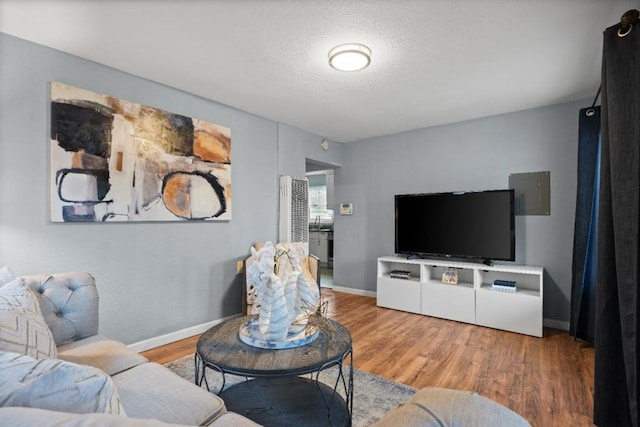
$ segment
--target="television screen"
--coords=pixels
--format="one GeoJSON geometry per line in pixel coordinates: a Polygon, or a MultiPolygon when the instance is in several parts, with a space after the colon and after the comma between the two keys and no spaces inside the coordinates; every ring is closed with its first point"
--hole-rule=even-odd
{"type": "Polygon", "coordinates": [[[515,261],[514,190],[493,190],[490,191],[395,195],[395,252],[399,254],[409,254],[469,258],[475,258],[483,260],[502,260],[515,261]]]}

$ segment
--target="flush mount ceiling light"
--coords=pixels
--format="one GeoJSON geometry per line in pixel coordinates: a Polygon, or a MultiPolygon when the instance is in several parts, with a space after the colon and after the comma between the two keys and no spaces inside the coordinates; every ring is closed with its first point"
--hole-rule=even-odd
{"type": "Polygon", "coordinates": [[[350,43],[337,46],[330,50],[328,54],[329,58],[329,65],[333,68],[342,71],[357,71],[365,68],[371,63],[371,50],[366,46],[356,43],[350,43]]]}

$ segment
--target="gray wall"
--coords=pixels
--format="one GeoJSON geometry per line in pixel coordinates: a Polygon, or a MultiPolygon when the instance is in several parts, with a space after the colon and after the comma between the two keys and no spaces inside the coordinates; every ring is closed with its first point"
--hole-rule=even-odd
{"type": "Polygon", "coordinates": [[[0,33],[0,265],[8,265],[18,274],[75,270],[90,271],[97,279],[101,297],[101,331],[128,344],[240,312],[240,284],[236,275],[236,260],[245,255],[251,242],[277,239],[278,179],[280,175],[304,176],[306,159],[337,167],[335,178],[336,202],[353,201],[354,216],[336,216],[335,251],[335,284],[375,292],[376,257],[393,253],[393,195],[399,193],[506,188],[508,173],[551,170],[551,215],[547,217],[517,217],[517,263],[545,265],[545,318],[567,321],[569,313],[570,276],[576,179],[577,111],[588,101],[554,106],[345,144],[331,142],[328,151],[321,148],[322,137],[219,104],[103,66],[0,33]],[[232,130],[233,220],[220,223],[55,224],[49,223],[49,82],[56,81],[224,125],[232,130]]]}
{"type": "MultiPolygon", "coordinates": [[[[251,242],[277,239],[278,186],[278,125],[274,122],[72,56],[0,33],[0,266],[7,265],[18,275],[76,270],[89,271],[96,277],[101,298],[101,331],[106,334],[129,343],[175,331],[238,313],[241,309],[241,288],[236,276],[236,260],[248,253],[251,242]],[[228,222],[186,223],[172,222],[159,223],[59,224],[49,222],[49,109],[51,80],[60,82],[227,126],[232,131],[232,153],[233,219],[228,222]]],[[[297,160],[304,169],[304,156],[297,160]]]]}
{"type": "Polygon", "coordinates": [[[585,100],[576,102],[424,129],[346,144],[343,149],[343,167],[335,172],[336,203],[349,201],[354,203],[354,216],[336,216],[334,239],[334,281],[337,285],[371,291],[376,290],[376,257],[394,254],[394,194],[404,193],[499,189],[508,188],[508,173],[551,171],[551,216],[516,216],[516,264],[543,265],[546,271],[544,287],[544,318],[568,322],[570,309],[571,267],[576,185],[578,126],[578,109],[591,103],[585,100]]]}
{"type": "Polygon", "coordinates": [[[344,144],[329,141],[329,147],[326,151],[321,147],[321,143],[325,138],[285,124],[280,123],[278,126],[278,137],[279,141],[278,152],[278,166],[280,175],[286,175],[300,177],[305,176],[306,170],[305,160],[308,159],[330,166],[339,167],[342,161],[342,153],[344,148],[344,144]],[[299,159],[303,160],[302,164],[299,159]]]}

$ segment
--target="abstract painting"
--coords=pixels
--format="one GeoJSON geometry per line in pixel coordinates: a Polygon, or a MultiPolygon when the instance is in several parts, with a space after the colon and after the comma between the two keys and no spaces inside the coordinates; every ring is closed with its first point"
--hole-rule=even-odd
{"type": "Polygon", "coordinates": [[[230,128],[55,82],[51,82],[51,222],[173,221],[231,220],[231,133],[230,128]]]}

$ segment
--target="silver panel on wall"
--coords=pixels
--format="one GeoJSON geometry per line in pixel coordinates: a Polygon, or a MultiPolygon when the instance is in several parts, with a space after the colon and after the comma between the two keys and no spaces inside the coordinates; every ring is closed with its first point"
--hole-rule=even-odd
{"type": "Polygon", "coordinates": [[[515,190],[515,215],[550,215],[550,171],[544,171],[542,172],[518,173],[509,174],[509,188],[515,190]]]}

